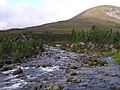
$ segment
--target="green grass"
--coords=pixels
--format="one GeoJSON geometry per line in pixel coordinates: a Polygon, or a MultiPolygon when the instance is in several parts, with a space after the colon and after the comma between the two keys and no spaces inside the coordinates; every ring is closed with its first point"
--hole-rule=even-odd
{"type": "Polygon", "coordinates": [[[104,51],[103,50],[102,55],[109,56],[115,55],[113,54],[116,52],[108,51],[104,51]]]}
{"type": "Polygon", "coordinates": [[[119,65],[120,65],[120,52],[116,52],[112,55],[112,59],[113,58],[115,63],[119,65]]]}

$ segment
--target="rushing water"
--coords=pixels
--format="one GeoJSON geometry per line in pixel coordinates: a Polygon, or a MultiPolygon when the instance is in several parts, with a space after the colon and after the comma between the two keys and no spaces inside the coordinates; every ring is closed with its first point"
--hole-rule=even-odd
{"type": "Polygon", "coordinates": [[[68,52],[59,48],[50,46],[45,46],[46,52],[41,56],[37,60],[26,63],[23,63],[18,66],[16,65],[13,66],[15,67],[11,70],[0,72],[0,90],[30,90],[35,82],[40,81],[44,83],[45,84],[49,81],[54,81],[58,83],[61,83],[66,86],[65,87],[64,89],[66,90],[70,89],[71,90],[79,90],[84,89],[92,90],[95,89],[95,90],[100,89],[98,90],[102,89],[106,88],[106,89],[110,88],[110,86],[120,87],[120,75],[119,66],[118,66],[114,64],[113,63],[110,57],[102,57],[100,58],[108,63],[108,66],[97,67],[93,68],[87,67],[83,67],[81,66],[80,70],[77,70],[78,73],[83,74],[84,72],[84,75],[80,76],[78,74],[78,78],[80,78],[81,82],[75,85],[72,85],[70,86],[65,83],[65,79],[67,78],[67,74],[64,72],[67,67],[71,65],[78,65],[78,63],[74,63],[73,60],[81,57],[80,56],[80,55],[76,53],[72,52],[68,52]],[[20,67],[24,73],[16,75],[11,74],[17,69],[15,68],[20,67]],[[47,66],[43,67],[43,66],[47,64],[47,66]],[[100,81],[103,79],[104,79],[104,81],[100,81]],[[62,70],[61,68],[62,66],[62,70]],[[84,88],[86,87],[86,89],[84,88]],[[107,86],[109,87],[106,87],[107,86]]]}

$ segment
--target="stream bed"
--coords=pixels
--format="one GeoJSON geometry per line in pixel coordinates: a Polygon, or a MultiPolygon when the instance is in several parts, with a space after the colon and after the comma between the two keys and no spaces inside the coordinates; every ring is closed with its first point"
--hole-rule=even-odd
{"type": "Polygon", "coordinates": [[[45,45],[44,48],[45,48],[45,52],[40,55],[36,60],[25,63],[10,65],[8,69],[6,70],[0,69],[0,90],[33,90],[33,87],[37,84],[39,83],[40,90],[48,90],[49,87],[52,82],[54,85],[55,90],[57,90],[58,86],[62,85],[61,86],[63,90],[113,90],[111,89],[119,90],[120,88],[120,67],[116,65],[113,63],[111,58],[109,57],[101,57],[101,61],[103,61],[107,62],[107,65],[99,66],[94,66],[90,67],[90,66],[83,65],[84,58],[87,57],[86,55],[78,53],[70,52],[63,50],[57,47],[54,47],[45,45]]]}

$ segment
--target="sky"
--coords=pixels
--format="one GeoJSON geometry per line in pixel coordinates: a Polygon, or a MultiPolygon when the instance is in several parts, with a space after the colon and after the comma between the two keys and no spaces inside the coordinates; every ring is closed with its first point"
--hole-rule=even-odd
{"type": "Polygon", "coordinates": [[[4,30],[12,28],[22,28],[32,26],[41,25],[47,23],[54,22],[58,21],[65,20],[69,19],[89,8],[101,5],[112,5],[120,7],[120,0],[0,0],[0,30],[4,30]]]}

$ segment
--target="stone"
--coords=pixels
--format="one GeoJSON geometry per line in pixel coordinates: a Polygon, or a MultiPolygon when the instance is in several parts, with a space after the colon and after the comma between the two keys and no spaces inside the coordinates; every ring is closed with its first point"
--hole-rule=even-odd
{"type": "Polygon", "coordinates": [[[73,65],[72,67],[71,65],[71,69],[78,69],[78,66],[73,65]]]}
{"type": "Polygon", "coordinates": [[[26,80],[28,78],[23,74],[21,74],[16,77],[19,78],[23,80],[26,80]]]}
{"type": "Polygon", "coordinates": [[[76,83],[76,84],[81,82],[81,80],[77,78],[71,76],[67,76],[69,77],[66,79],[66,82],[76,83]]]}
{"type": "Polygon", "coordinates": [[[110,87],[111,90],[120,90],[120,87],[110,87]]]}
{"type": "Polygon", "coordinates": [[[60,66],[59,69],[66,69],[68,68],[64,66],[60,66]]]}
{"type": "Polygon", "coordinates": [[[60,56],[57,55],[53,58],[57,59],[60,59],[60,56]]]}
{"type": "Polygon", "coordinates": [[[41,52],[45,52],[45,50],[42,46],[40,49],[41,52]]]}
{"type": "Polygon", "coordinates": [[[56,47],[60,47],[62,45],[56,44],[56,47]]]}
{"type": "Polygon", "coordinates": [[[66,68],[65,73],[68,73],[66,74],[70,73],[71,69],[70,71],[70,68],[66,68]]]}
{"type": "Polygon", "coordinates": [[[70,73],[71,76],[76,76],[78,74],[75,72],[70,73]]]}
{"type": "Polygon", "coordinates": [[[16,75],[23,73],[23,70],[19,67],[11,74],[16,75]]]}
{"type": "Polygon", "coordinates": [[[85,45],[85,43],[84,42],[80,42],[81,45],[85,45]]]}
{"type": "Polygon", "coordinates": [[[72,82],[74,78],[70,76],[68,76],[66,80],[66,82],[72,82]]]}
{"type": "Polygon", "coordinates": [[[98,62],[100,66],[103,66],[108,63],[104,61],[98,61],[98,62]]]}

